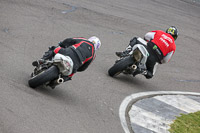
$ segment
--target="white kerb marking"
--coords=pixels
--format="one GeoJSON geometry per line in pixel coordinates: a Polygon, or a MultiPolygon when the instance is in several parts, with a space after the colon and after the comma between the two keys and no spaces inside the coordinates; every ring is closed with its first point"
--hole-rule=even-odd
{"type": "Polygon", "coordinates": [[[145,110],[134,105],[133,105],[130,111],[129,112],[131,122],[133,125],[133,123],[140,126],[148,129],[153,131],[157,133],[169,133],[168,129],[170,128],[170,123],[171,125],[172,121],[166,119],[151,112],[149,112],[145,110]]]}
{"type": "Polygon", "coordinates": [[[181,95],[175,95],[177,96],[171,95],[167,95],[163,96],[159,96],[153,97],[156,99],[161,101],[174,107],[181,110],[186,111],[184,112],[190,113],[195,112],[200,110],[200,103],[185,96],[181,95]]]}
{"type": "Polygon", "coordinates": [[[160,95],[158,96],[163,95],[161,96],[170,95],[187,95],[196,96],[200,96],[200,93],[190,92],[173,91],[153,91],[149,92],[142,92],[134,94],[131,95],[126,97],[122,102],[119,109],[119,115],[121,122],[121,124],[125,132],[126,133],[133,133],[134,131],[135,130],[131,128],[131,125],[129,113],[131,107],[136,101],[141,100],[147,98],[153,97],[160,95]]]}

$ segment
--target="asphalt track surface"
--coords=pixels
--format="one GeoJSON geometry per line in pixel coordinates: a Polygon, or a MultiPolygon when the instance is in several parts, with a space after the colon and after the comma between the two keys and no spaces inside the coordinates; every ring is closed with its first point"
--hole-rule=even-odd
{"type": "Polygon", "coordinates": [[[121,126],[119,116],[119,107],[123,99],[128,95],[139,92],[152,91],[181,91],[200,92],[200,25],[200,6],[187,0],[87,0],[0,0],[0,54],[1,52],[0,65],[0,132],[3,133],[93,133],[120,133],[124,132],[121,126]],[[42,87],[35,89],[29,88],[27,82],[33,69],[31,62],[41,57],[43,52],[47,50],[48,46],[55,45],[60,41],[68,37],[73,37],[82,36],[87,38],[93,35],[98,36],[102,42],[102,47],[97,53],[96,59],[86,71],[81,73],[74,74],[73,80],[59,86],[54,90],[42,87]],[[165,30],[169,25],[174,25],[178,27],[180,34],[176,42],[177,46],[177,50],[170,63],[158,67],[157,73],[150,81],[141,76],[134,77],[121,75],[116,78],[112,78],[108,76],[107,71],[113,64],[116,59],[114,52],[124,50],[132,37],[137,36],[143,37],[147,31],[156,30],[165,30]]]}

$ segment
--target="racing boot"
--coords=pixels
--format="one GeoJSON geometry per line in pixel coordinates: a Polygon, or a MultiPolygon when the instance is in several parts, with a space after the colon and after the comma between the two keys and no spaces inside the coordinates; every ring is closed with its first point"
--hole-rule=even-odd
{"type": "Polygon", "coordinates": [[[45,53],[41,59],[39,60],[33,61],[32,64],[33,66],[37,67],[45,62],[45,60],[51,59],[54,55],[55,55],[53,50],[57,47],[54,46],[49,47],[49,50],[46,52],[45,53]]]}
{"type": "Polygon", "coordinates": [[[129,55],[130,51],[131,53],[132,48],[133,47],[129,45],[126,49],[125,51],[119,52],[114,53],[119,57],[121,58],[122,57],[127,57],[125,56],[129,55]]]}
{"type": "Polygon", "coordinates": [[[49,51],[45,52],[45,53],[41,59],[34,61],[32,63],[33,66],[38,67],[44,63],[45,61],[46,60],[51,59],[54,55],[53,51],[49,51]]]}
{"type": "Polygon", "coordinates": [[[50,50],[46,52],[45,53],[42,58],[43,60],[47,60],[50,59],[55,55],[53,50],[50,50]]]}
{"type": "Polygon", "coordinates": [[[125,51],[127,50],[121,52],[117,52],[115,53],[118,57],[122,58],[120,57],[124,57],[127,56],[129,53],[129,51],[125,51]]]}
{"type": "Polygon", "coordinates": [[[137,39],[139,37],[134,37],[134,38],[130,40],[130,42],[125,51],[119,52],[114,53],[119,57],[122,58],[120,57],[125,57],[126,56],[130,53],[132,49],[135,44],[140,43],[137,39]]]}
{"type": "Polygon", "coordinates": [[[32,64],[33,66],[38,67],[46,61],[44,59],[40,59],[40,60],[33,61],[32,64]]]}

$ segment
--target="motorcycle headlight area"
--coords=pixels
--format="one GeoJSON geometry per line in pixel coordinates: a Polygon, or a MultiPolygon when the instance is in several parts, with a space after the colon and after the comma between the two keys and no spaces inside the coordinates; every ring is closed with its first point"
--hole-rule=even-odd
{"type": "Polygon", "coordinates": [[[143,55],[139,49],[140,48],[136,48],[133,52],[133,58],[137,61],[135,62],[140,62],[143,57],[143,55]]]}

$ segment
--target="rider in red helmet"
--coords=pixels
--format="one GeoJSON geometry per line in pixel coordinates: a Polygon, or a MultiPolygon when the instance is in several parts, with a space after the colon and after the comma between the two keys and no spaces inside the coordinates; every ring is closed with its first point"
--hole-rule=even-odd
{"type": "MultiPolygon", "coordinates": [[[[150,55],[149,56],[147,59],[146,65],[147,67],[147,73],[145,76],[147,79],[152,78],[155,73],[156,69],[154,66],[158,64],[158,63],[161,64],[169,62],[176,49],[175,40],[177,39],[178,35],[178,31],[176,27],[174,26],[170,26],[166,31],[166,32],[159,30],[148,32],[144,37],[144,39],[148,42],[147,45],[147,49],[150,55]]],[[[128,46],[125,51],[121,52],[116,52],[116,55],[120,57],[123,57],[129,54],[129,53],[132,49],[132,48],[135,44],[140,43],[137,39],[137,37],[134,37],[130,42],[128,46]]],[[[136,71],[135,75],[140,73],[140,71],[136,71]]]]}

